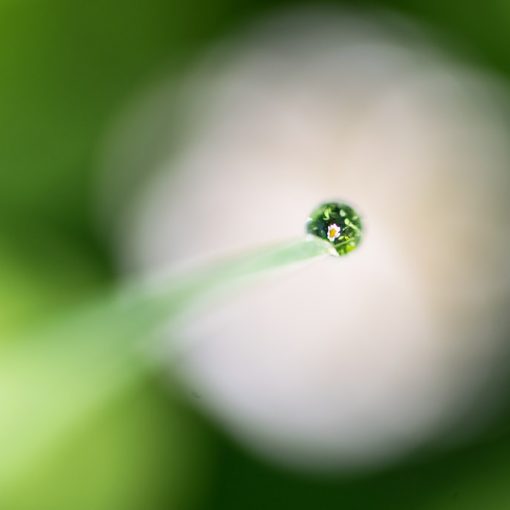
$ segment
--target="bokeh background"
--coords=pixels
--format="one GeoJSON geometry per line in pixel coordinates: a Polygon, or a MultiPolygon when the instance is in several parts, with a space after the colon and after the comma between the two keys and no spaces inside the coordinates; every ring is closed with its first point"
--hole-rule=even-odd
{"type": "MultiPolygon", "coordinates": [[[[290,12],[304,5],[287,1],[165,1],[123,2],[112,0],[73,2],[46,0],[0,1],[0,275],[0,337],[3,349],[25,330],[37,331],[40,325],[67,315],[71,310],[98,299],[121,282],[123,268],[108,219],[118,209],[107,204],[113,186],[111,176],[104,175],[109,144],[122,125],[125,108],[162,80],[177,80],[191,70],[212,47],[248,29],[255,22],[283,9],[290,12]]],[[[505,391],[501,391],[497,415],[463,441],[445,448],[430,448],[369,470],[318,472],[278,463],[250,449],[194,402],[202,397],[186,389],[167,372],[152,369],[69,428],[17,470],[15,456],[3,456],[8,445],[26,441],[15,429],[1,436],[0,461],[2,472],[10,473],[0,487],[0,508],[7,510],[208,509],[312,508],[505,509],[510,506],[510,434],[505,391]]],[[[474,69],[498,77],[498,93],[505,94],[510,71],[510,9],[505,2],[486,2],[481,6],[449,1],[419,1],[342,2],[328,3],[328,8],[355,9],[376,22],[382,14],[403,17],[426,31],[428,41],[474,69]]],[[[32,374],[31,359],[44,357],[46,336],[42,334],[34,351],[13,365],[18,374],[32,374]]],[[[33,413],[23,427],[35,437],[46,422],[33,413]]],[[[43,392],[36,397],[44,412],[55,413],[51,397],[43,392]]],[[[18,409],[0,404],[0,420],[12,419],[18,409]]],[[[15,403],[24,389],[14,384],[3,389],[15,403]]],[[[98,383],[93,372],[83,372],[83,385],[98,383]]],[[[496,375],[504,389],[505,374],[498,370],[496,375]]],[[[110,199],[117,204],[122,189],[110,199]]],[[[180,118],[168,122],[178,126],[180,118]]]]}

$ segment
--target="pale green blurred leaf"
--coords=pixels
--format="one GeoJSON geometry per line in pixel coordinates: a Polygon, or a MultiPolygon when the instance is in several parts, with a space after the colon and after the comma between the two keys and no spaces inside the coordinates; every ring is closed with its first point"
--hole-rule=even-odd
{"type": "Polygon", "coordinates": [[[70,431],[102,409],[109,399],[131,387],[145,375],[149,367],[142,352],[156,339],[156,332],[191,304],[207,295],[211,297],[217,292],[265,271],[274,270],[330,253],[330,244],[318,239],[306,239],[262,249],[168,278],[163,282],[141,285],[132,285],[29,334],[25,338],[5,343],[0,353],[0,492],[16,482],[36,460],[51,452],[70,431]]]}

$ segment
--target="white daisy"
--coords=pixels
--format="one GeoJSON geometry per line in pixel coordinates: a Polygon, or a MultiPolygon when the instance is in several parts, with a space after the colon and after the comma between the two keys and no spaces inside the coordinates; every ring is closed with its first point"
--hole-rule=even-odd
{"type": "Polygon", "coordinates": [[[341,228],[336,224],[332,224],[328,226],[327,236],[329,241],[332,242],[337,239],[340,235],[341,231],[341,228]]]}

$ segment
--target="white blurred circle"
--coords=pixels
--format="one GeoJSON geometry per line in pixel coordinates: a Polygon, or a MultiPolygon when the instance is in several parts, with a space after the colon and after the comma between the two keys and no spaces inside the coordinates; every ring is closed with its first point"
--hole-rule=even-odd
{"type": "MultiPolygon", "coordinates": [[[[507,146],[508,129],[499,112],[503,104],[494,81],[452,62],[425,47],[412,26],[320,10],[274,18],[211,52],[183,84],[176,127],[183,122],[190,135],[157,164],[158,169],[125,217],[119,238],[122,265],[146,274],[168,265],[187,264],[302,234],[307,214],[320,202],[338,197],[357,205],[368,227],[362,248],[347,257],[316,262],[296,272],[268,279],[211,308],[189,312],[179,334],[190,346],[179,361],[180,375],[202,394],[201,404],[251,447],[283,461],[319,466],[377,464],[418,447],[464,413],[471,392],[480,388],[492,370],[506,332],[500,318],[510,291],[508,205],[510,155],[507,146]]],[[[168,97],[160,90],[144,102],[133,119],[156,119],[168,97]]],[[[115,151],[126,160],[145,124],[135,122],[129,136],[121,137],[115,151]]]]}

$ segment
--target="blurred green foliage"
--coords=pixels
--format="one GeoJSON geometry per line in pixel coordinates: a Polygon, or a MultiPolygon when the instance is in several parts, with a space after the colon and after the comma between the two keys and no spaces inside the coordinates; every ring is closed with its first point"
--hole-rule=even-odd
{"type": "MultiPolygon", "coordinates": [[[[0,336],[4,342],[16,332],[102,293],[113,280],[113,268],[106,245],[97,232],[94,220],[94,203],[96,170],[104,132],[126,99],[162,68],[182,65],[183,58],[194,48],[193,39],[203,33],[203,19],[213,23],[222,12],[204,1],[198,12],[195,5],[176,2],[127,2],[107,1],[77,2],[37,1],[0,2],[0,139],[0,336]]],[[[64,435],[56,446],[61,450],[42,457],[9,488],[0,493],[1,509],[84,509],[145,508],[171,505],[183,509],[198,497],[202,463],[195,459],[204,440],[203,430],[182,406],[165,396],[154,382],[124,396],[122,405],[104,405],[71,435],[64,435]]],[[[45,416],[30,424],[36,437],[44,425],[45,416]]]]}
{"type": "Polygon", "coordinates": [[[71,435],[66,434],[46,457],[41,457],[23,476],[0,495],[0,508],[26,510],[54,510],[58,509],[89,510],[131,510],[147,508],[194,508],[202,499],[201,485],[206,481],[209,448],[200,425],[192,414],[176,397],[169,395],[168,384],[163,388],[154,378],[138,385],[128,393],[124,392],[100,411],[78,425],[71,435]]]}

